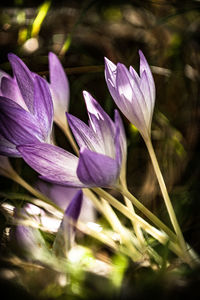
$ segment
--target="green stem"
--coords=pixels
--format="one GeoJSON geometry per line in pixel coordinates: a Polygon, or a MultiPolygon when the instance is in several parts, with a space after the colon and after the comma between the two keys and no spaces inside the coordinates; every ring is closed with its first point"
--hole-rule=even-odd
{"type": "Polygon", "coordinates": [[[83,191],[86,196],[91,200],[98,212],[105,216],[106,217],[103,207],[101,203],[94,193],[89,189],[85,188],[84,187],[83,191]]]}
{"type": "Polygon", "coordinates": [[[110,205],[106,200],[102,199],[102,203],[104,210],[105,216],[106,214],[107,219],[111,225],[114,230],[119,233],[123,244],[125,244],[130,251],[129,254],[133,261],[137,261],[141,259],[142,258],[142,254],[134,247],[131,241],[128,233],[124,227],[122,225],[117,216],[110,205]]]}
{"type": "Polygon", "coordinates": [[[97,232],[93,230],[92,230],[85,224],[79,220],[78,220],[75,226],[81,231],[86,234],[91,236],[92,237],[96,239],[102,243],[108,246],[114,250],[117,251],[119,250],[119,248],[114,241],[105,234],[101,233],[102,232],[97,232]]]}
{"type": "Polygon", "coordinates": [[[106,204],[102,198],[102,202],[99,201],[94,193],[90,190],[86,188],[82,190],[84,191],[84,193],[93,203],[95,207],[107,220],[110,224],[114,231],[118,232],[119,233],[122,240],[127,246],[130,251],[130,256],[133,260],[134,261],[140,256],[142,256],[140,254],[134,247],[129,240],[126,233],[124,228],[119,219],[107,201],[106,204]]]}
{"type": "Polygon", "coordinates": [[[172,241],[176,242],[177,240],[176,236],[162,221],[149,210],[137,199],[125,188],[121,186],[118,187],[118,188],[121,194],[127,197],[138,209],[139,210],[154,223],[157,227],[161,229],[169,236],[172,241]]]}
{"type": "MultiPolygon", "coordinates": [[[[138,240],[140,244],[141,248],[144,248],[144,246],[146,243],[144,238],[143,233],[138,223],[132,222],[132,225],[138,240]]],[[[125,203],[128,209],[133,213],[135,213],[134,207],[132,202],[125,196],[123,195],[125,203]]],[[[121,179],[121,183],[124,188],[127,188],[127,185],[125,177],[122,181],[121,179]]]]}
{"type": "Polygon", "coordinates": [[[132,221],[137,222],[143,229],[157,240],[162,244],[166,245],[168,241],[169,243],[169,248],[177,255],[183,259],[183,255],[181,250],[177,244],[172,241],[169,241],[169,237],[164,233],[163,233],[154,227],[152,226],[136,214],[134,214],[125,206],[118,201],[111,195],[102,189],[100,188],[93,188],[92,190],[97,193],[100,197],[102,197],[109,202],[109,203],[123,214],[132,221]]]}
{"type": "MultiPolygon", "coordinates": [[[[158,180],[159,184],[163,197],[169,216],[174,229],[177,235],[177,238],[181,247],[185,253],[186,256],[190,256],[188,255],[188,251],[183,235],[178,222],[172,205],[170,200],[166,186],[161,172],[153,146],[150,138],[146,139],[145,138],[145,142],[151,159],[154,169],[156,175],[158,180]]],[[[189,258],[188,258],[188,259],[192,260],[189,258]]]]}

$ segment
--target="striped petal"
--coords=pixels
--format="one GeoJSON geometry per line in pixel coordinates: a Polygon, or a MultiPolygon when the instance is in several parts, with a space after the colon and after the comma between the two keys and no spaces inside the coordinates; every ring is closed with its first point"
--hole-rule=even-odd
{"type": "Polygon", "coordinates": [[[28,108],[31,113],[34,113],[34,108],[33,104],[34,100],[34,88],[33,79],[34,75],[32,73],[23,62],[21,59],[14,54],[10,53],[9,55],[8,53],[8,58],[12,66],[13,72],[15,76],[22,96],[28,108]]]}
{"type": "Polygon", "coordinates": [[[141,78],[144,71],[145,71],[149,87],[151,96],[151,109],[153,113],[153,110],[155,102],[155,85],[152,73],[149,65],[144,55],[141,50],[139,50],[140,62],[140,76],[141,78]]]}
{"type": "Polygon", "coordinates": [[[22,145],[17,148],[21,154],[24,160],[35,170],[40,174],[42,178],[48,181],[67,186],[76,187],[84,187],[84,184],[81,183],[76,174],[76,171],[78,163],[78,158],[70,153],[64,150],[59,147],[53,145],[42,143],[37,143],[33,144],[27,145],[22,145]]]}
{"type": "Polygon", "coordinates": [[[72,115],[66,112],[68,123],[79,146],[80,148],[83,147],[87,148],[93,151],[100,152],[100,153],[103,151],[102,148],[100,141],[99,142],[98,137],[94,131],[83,122],[79,119],[72,115]]]}
{"type": "Polygon", "coordinates": [[[95,132],[95,136],[97,136],[98,141],[100,141],[102,148],[102,154],[108,155],[109,156],[113,158],[115,157],[114,134],[115,136],[115,127],[114,123],[108,115],[102,108],[99,104],[88,92],[84,91],[83,93],[85,100],[87,108],[90,121],[90,126],[93,130],[95,132]]]}
{"type": "Polygon", "coordinates": [[[63,68],[59,60],[55,54],[51,52],[49,54],[49,61],[50,83],[50,88],[53,100],[54,106],[54,118],[55,122],[59,124],[60,123],[65,124],[66,123],[66,119],[65,112],[68,111],[70,93],[69,90],[69,83],[67,77],[63,68]]]}
{"type": "Polygon", "coordinates": [[[104,59],[105,61],[105,79],[110,93],[114,100],[116,101],[118,96],[116,89],[116,74],[117,66],[111,62],[108,58],[105,57],[104,59]]]}
{"type": "Polygon", "coordinates": [[[81,182],[83,182],[86,186],[90,187],[93,186],[102,187],[106,187],[113,186],[116,182],[117,179],[119,175],[119,167],[116,161],[116,160],[113,159],[107,156],[94,152],[87,149],[81,149],[77,171],[77,175],[81,182]]]}
{"type": "Polygon", "coordinates": [[[26,110],[28,110],[28,109],[23,99],[18,86],[16,80],[10,77],[11,78],[5,77],[3,77],[1,81],[1,93],[3,96],[11,99],[17,103],[23,108],[26,110]]]}
{"type": "Polygon", "coordinates": [[[36,75],[35,77],[34,88],[34,114],[40,127],[41,131],[43,135],[43,140],[47,142],[49,141],[50,143],[50,136],[52,128],[53,122],[53,105],[51,95],[48,86],[47,82],[42,78],[41,77],[36,75]]]}
{"type": "Polygon", "coordinates": [[[16,145],[31,143],[38,140],[42,140],[42,134],[40,130],[37,125],[35,117],[28,112],[22,108],[15,102],[9,99],[4,97],[0,97],[0,132],[2,136],[10,142],[16,145]]]}
{"type": "Polygon", "coordinates": [[[0,154],[3,155],[10,157],[18,157],[22,156],[20,154],[16,148],[16,146],[12,143],[7,140],[0,134],[0,154]]]}

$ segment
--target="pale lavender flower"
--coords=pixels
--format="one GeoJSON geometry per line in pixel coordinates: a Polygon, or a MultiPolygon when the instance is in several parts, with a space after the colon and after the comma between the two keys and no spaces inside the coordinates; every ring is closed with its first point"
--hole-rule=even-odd
{"type": "Polygon", "coordinates": [[[62,65],[57,57],[54,53],[50,52],[48,58],[49,56],[49,65],[50,83],[49,85],[52,97],[54,108],[54,120],[56,124],[62,127],[66,125],[66,119],[65,112],[68,111],[69,103],[69,98],[70,94],[69,87],[69,83],[67,77],[63,68],[62,65]]]}
{"type": "MultiPolygon", "coordinates": [[[[68,122],[78,144],[81,149],[88,149],[97,153],[105,155],[114,159],[118,159],[118,166],[120,170],[120,176],[124,171],[126,163],[127,151],[126,137],[123,124],[120,116],[117,110],[115,110],[115,122],[113,122],[106,112],[102,108],[99,104],[88,92],[84,91],[83,94],[85,101],[88,113],[89,119],[89,127],[84,123],[75,117],[67,113],[68,122]]],[[[87,160],[85,163],[87,164],[87,160]]]]}
{"type": "Polygon", "coordinates": [[[21,225],[17,225],[11,232],[10,237],[12,247],[19,255],[29,259],[40,260],[44,260],[42,259],[46,256],[47,250],[47,246],[46,248],[45,242],[39,230],[30,226],[21,225]]]}
{"type": "Polygon", "coordinates": [[[89,187],[96,186],[107,187],[116,185],[119,179],[124,152],[124,142],[122,138],[122,124],[118,112],[115,113],[115,122],[113,122],[96,101],[89,93],[84,92],[84,96],[86,100],[90,120],[89,122],[89,126],[72,115],[67,114],[69,124],[80,147],[80,156],[79,158],[64,150],[55,146],[42,143],[36,143],[29,145],[21,145],[18,148],[24,159],[31,167],[41,174],[43,179],[67,186],[76,187],[89,187]]]}
{"type": "Polygon", "coordinates": [[[39,226],[39,214],[42,213],[42,210],[31,204],[27,204],[22,208],[15,208],[14,212],[14,216],[13,223],[16,225],[11,227],[10,236],[10,240],[11,248],[15,250],[15,252],[24,257],[30,259],[42,260],[47,254],[47,250],[44,239],[38,228],[37,222],[39,226]],[[35,226],[32,225],[35,223],[35,226]]]}
{"type": "Polygon", "coordinates": [[[67,251],[70,249],[74,241],[75,235],[75,225],[79,217],[81,211],[83,199],[83,193],[80,189],[75,195],[68,206],[64,213],[64,214],[60,227],[58,231],[53,245],[53,249],[57,255],[63,255],[65,256],[67,251]]]}
{"type": "MultiPolygon", "coordinates": [[[[40,180],[39,180],[36,185],[37,188],[61,208],[62,208],[65,212],[73,198],[76,194],[78,190],[77,188],[71,188],[63,186],[56,184],[54,184],[40,180]]],[[[82,208],[81,210],[79,219],[83,222],[94,222],[95,220],[95,209],[93,205],[91,200],[89,199],[84,195],[83,194],[82,208]]]]}
{"type": "MultiPolygon", "coordinates": [[[[28,258],[40,260],[48,260],[48,252],[46,247],[45,242],[38,228],[42,225],[43,230],[49,231],[49,228],[44,228],[43,220],[46,216],[46,214],[43,210],[36,206],[31,204],[26,204],[23,208],[19,209],[15,209],[14,218],[13,222],[17,225],[11,229],[10,238],[11,245],[13,245],[20,255],[24,255],[28,258]]],[[[82,207],[83,198],[83,194],[81,190],[77,190],[64,213],[63,217],[61,221],[55,219],[55,221],[59,221],[59,224],[57,228],[55,240],[53,245],[53,249],[56,254],[65,254],[67,250],[71,247],[75,237],[75,226],[80,214],[82,207]]],[[[52,223],[54,220],[52,218],[52,223]]]]}
{"type": "Polygon", "coordinates": [[[8,75],[1,76],[0,91],[1,94],[0,99],[0,153],[9,156],[20,156],[19,152],[17,151],[16,146],[21,144],[25,144],[37,141],[51,143],[51,135],[53,119],[53,106],[50,92],[46,81],[39,76],[31,72],[23,62],[14,54],[9,54],[9,60],[12,66],[14,76],[13,78],[8,75]]]}
{"type": "Polygon", "coordinates": [[[153,77],[149,66],[142,52],[143,51],[139,51],[140,61],[140,74],[138,75],[131,65],[129,71],[123,64],[119,63],[116,65],[112,63],[109,59],[105,58],[105,77],[107,84],[109,90],[116,104],[122,112],[132,124],[134,124],[140,132],[143,138],[149,138],[151,130],[152,117],[154,108],[155,98],[155,86],[153,77]]]}

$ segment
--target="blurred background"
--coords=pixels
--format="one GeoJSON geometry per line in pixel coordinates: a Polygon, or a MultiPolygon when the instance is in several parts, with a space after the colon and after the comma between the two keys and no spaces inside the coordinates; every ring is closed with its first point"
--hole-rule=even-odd
{"type": "MultiPolygon", "coordinates": [[[[131,65],[138,71],[139,61],[138,49],[142,50],[151,66],[156,85],[156,101],[152,127],[152,138],[158,158],[177,216],[186,239],[196,251],[200,254],[200,241],[199,237],[200,223],[199,151],[200,85],[200,1],[196,0],[142,0],[129,0],[53,1],[10,0],[0,2],[0,69],[11,74],[11,69],[7,59],[7,53],[13,52],[23,59],[30,69],[48,78],[48,52],[52,51],[58,55],[67,73],[70,84],[70,113],[74,114],[87,122],[87,116],[82,94],[83,89],[89,91],[112,117],[115,105],[109,94],[104,78],[104,55],[115,63],[122,62],[127,66],[131,65]]],[[[169,222],[156,179],[143,141],[136,129],[122,115],[126,131],[128,144],[128,185],[131,191],[146,205],[168,224],[169,222]]],[[[36,179],[36,174],[20,159],[12,159],[12,164],[32,185],[36,179]]],[[[21,187],[9,180],[1,177],[1,191],[22,191],[21,187]]],[[[55,131],[58,144],[67,149],[71,148],[57,127],[55,131]]],[[[1,233],[6,222],[2,216],[1,233]]]]}

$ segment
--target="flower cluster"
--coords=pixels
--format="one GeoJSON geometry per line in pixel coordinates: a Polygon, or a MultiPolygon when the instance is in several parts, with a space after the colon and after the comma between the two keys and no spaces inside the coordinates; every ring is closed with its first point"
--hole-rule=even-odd
{"type": "MultiPolygon", "coordinates": [[[[63,68],[59,60],[55,54],[49,52],[49,63],[50,83],[46,80],[33,72],[31,72],[21,59],[13,54],[7,55],[13,69],[13,77],[0,70],[0,154],[8,156],[21,157],[35,170],[39,173],[41,178],[52,183],[74,188],[97,187],[116,187],[121,180],[125,180],[127,148],[125,132],[119,112],[115,109],[114,122],[93,97],[88,92],[82,91],[89,118],[88,125],[76,117],[68,113],[69,101],[69,84],[63,68]],[[80,149],[79,157],[53,144],[52,132],[53,120],[60,126],[65,126],[67,121],[80,149]]],[[[105,63],[105,77],[111,95],[120,109],[131,122],[136,125],[143,136],[149,135],[155,97],[155,90],[154,83],[150,69],[141,51],[140,52],[140,77],[131,66],[129,72],[124,65],[120,64],[115,65],[106,58],[105,63]]]]}
{"type": "Polygon", "coordinates": [[[61,111],[66,111],[68,106],[69,94],[68,80],[60,63],[55,54],[51,53],[49,54],[50,76],[50,85],[46,80],[29,70],[22,60],[13,54],[9,54],[8,58],[11,64],[13,72],[13,77],[0,70],[0,115],[1,119],[0,142],[0,152],[4,155],[17,157],[21,155],[17,149],[17,145],[28,144],[38,142],[52,143],[51,137],[53,121],[54,120],[62,119],[61,111]],[[54,112],[52,99],[56,99],[56,105],[54,101],[54,112]],[[58,75],[60,80],[57,80],[58,75]]]}
{"type": "Polygon", "coordinates": [[[149,66],[142,52],[143,51],[139,51],[140,59],[140,77],[131,65],[128,70],[123,64],[119,63],[116,65],[112,63],[109,59],[105,58],[105,78],[110,92],[116,104],[122,112],[128,119],[131,123],[135,125],[140,132],[143,137],[146,138],[150,136],[152,117],[154,108],[155,98],[155,86],[152,74],[149,66]]]}
{"type": "MultiPolygon", "coordinates": [[[[89,118],[89,126],[67,112],[67,119],[76,140],[80,148],[80,158],[52,144],[51,134],[53,118],[57,124],[64,124],[64,112],[67,111],[69,99],[69,90],[68,81],[60,62],[54,54],[50,52],[49,56],[50,74],[50,84],[44,79],[29,70],[25,64],[14,54],[9,54],[9,60],[12,66],[14,77],[1,72],[0,94],[0,111],[1,121],[0,125],[1,153],[8,156],[22,156],[27,163],[39,173],[44,179],[68,186],[81,187],[99,186],[101,187],[114,186],[117,182],[125,167],[126,157],[126,140],[123,125],[119,114],[116,109],[114,123],[93,97],[84,90],[83,95],[85,100],[89,118]]],[[[150,134],[150,129],[155,97],[155,88],[150,69],[141,51],[140,52],[140,77],[131,66],[129,72],[123,64],[115,65],[106,58],[105,76],[107,84],[113,98],[120,109],[131,122],[136,125],[144,137],[150,134]]]]}
{"type": "MultiPolygon", "coordinates": [[[[83,95],[88,115],[88,125],[68,112],[69,102],[69,83],[59,59],[53,53],[49,53],[49,64],[50,82],[29,70],[22,60],[12,53],[8,56],[13,72],[13,77],[0,70],[0,158],[2,162],[1,174],[10,178],[13,176],[14,180],[27,188],[27,185],[10,166],[8,160],[2,159],[1,155],[9,157],[22,157],[27,164],[39,173],[39,178],[53,185],[56,192],[56,198],[50,195],[52,201],[29,186],[29,190],[38,197],[58,210],[63,209],[64,213],[54,243],[53,249],[57,255],[65,256],[73,242],[76,222],[81,214],[81,208],[85,207],[85,211],[90,211],[90,221],[93,220],[93,207],[88,206],[85,194],[83,195],[83,190],[88,192],[97,209],[104,214],[108,221],[130,251],[129,255],[134,260],[141,257],[145,246],[150,255],[160,263],[159,256],[147,246],[142,229],[162,244],[169,243],[169,248],[183,260],[191,265],[191,259],[168,194],[151,141],[151,126],[155,100],[155,85],[150,68],[142,52],[139,50],[140,62],[140,70],[139,74],[130,66],[129,70],[121,63],[115,64],[105,57],[105,78],[109,91],[117,106],[129,121],[137,127],[147,146],[175,234],[171,230],[128,191],[126,181],[127,142],[123,122],[117,109],[114,113],[114,120],[108,115],[90,93],[83,91],[83,95]],[[73,135],[79,147],[79,154],[75,155],[55,145],[52,131],[53,121],[61,128],[74,146],[73,135]],[[134,231],[132,236],[125,230],[110,204],[117,209],[132,222],[134,231]],[[114,188],[123,195],[126,206],[122,204],[112,196],[100,188],[114,188]],[[135,213],[133,205],[137,207],[157,228],[154,227],[135,213]],[[59,196],[62,187],[64,194],[64,201],[59,196]],[[95,194],[86,189],[90,187],[95,194]]],[[[19,242],[23,241],[30,250],[29,240],[35,239],[40,241],[41,237],[38,232],[20,225],[16,228],[19,236],[19,242]]],[[[106,239],[107,243],[115,249],[116,245],[114,242],[106,239]]],[[[49,189],[43,194],[51,194],[51,189],[49,189]]],[[[105,239],[105,236],[101,236],[100,240],[105,239]]]]}

